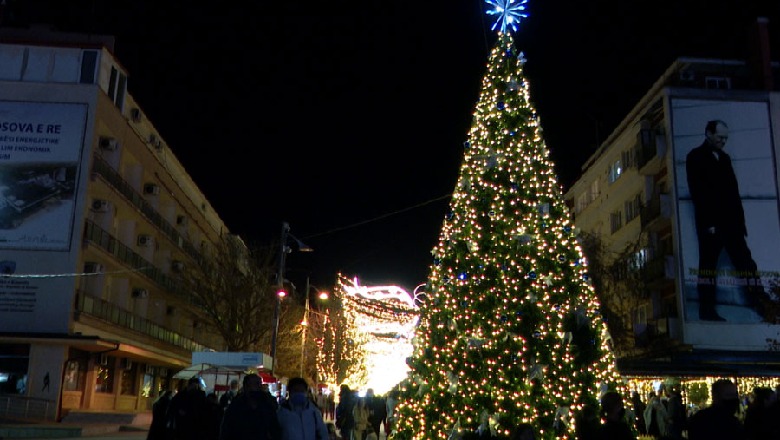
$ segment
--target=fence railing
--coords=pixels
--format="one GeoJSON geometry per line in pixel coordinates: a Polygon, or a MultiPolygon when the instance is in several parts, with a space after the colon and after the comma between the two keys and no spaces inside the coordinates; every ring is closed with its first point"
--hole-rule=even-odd
{"type": "Polygon", "coordinates": [[[55,412],[56,406],[56,402],[52,400],[39,398],[8,394],[0,394],[0,416],[7,418],[32,419],[39,420],[55,420],[56,416],[55,412]]]}

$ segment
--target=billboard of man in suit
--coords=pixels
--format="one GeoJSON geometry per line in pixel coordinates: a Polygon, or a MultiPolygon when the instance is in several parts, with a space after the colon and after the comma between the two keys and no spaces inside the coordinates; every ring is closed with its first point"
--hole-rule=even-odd
{"type": "Polygon", "coordinates": [[[682,308],[686,325],[686,340],[693,344],[744,349],[762,339],[757,336],[765,327],[755,327],[749,332],[730,337],[726,325],[718,339],[720,344],[712,343],[713,332],[722,324],[752,324],[761,325],[778,323],[780,304],[772,286],[780,279],[780,211],[778,207],[778,190],[769,106],[765,101],[742,101],[675,97],[670,101],[677,225],[682,297],[682,308]]]}
{"type": "Polygon", "coordinates": [[[720,120],[709,120],[705,128],[705,140],[700,146],[690,151],[686,157],[687,180],[694,208],[695,222],[699,253],[698,280],[697,289],[699,300],[699,319],[710,321],[726,321],[716,310],[716,288],[719,258],[722,251],[727,252],[735,270],[734,274],[743,281],[746,294],[746,301],[762,318],[766,318],[766,302],[769,298],[762,285],[755,262],[746,241],[748,235],[739,187],[730,156],[724,151],[729,135],[727,123],[720,120]]]}

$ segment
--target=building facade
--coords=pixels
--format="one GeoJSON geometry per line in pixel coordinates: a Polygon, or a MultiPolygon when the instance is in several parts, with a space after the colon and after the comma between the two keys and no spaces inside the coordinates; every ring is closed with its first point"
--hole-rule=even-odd
{"type": "MultiPolygon", "coordinates": [[[[674,62],[585,164],[581,176],[564,195],[573,212],[577,228],[581,229],[592,272],[605,308],[611,315],[610,326],[621,372],[629,376],[780,376],[780,311],[777,284],[780,279],[780,223],[778,212],[778,146],[780,142],[780,64],[770,62],[765,20],[758,19],[755,56],[746,61],[680,58],[674,62]],[[727,177],[716,177],[717,170],[697,171],[692,158],[704,143],[708,127],[726,130],[725,149],[739,187],[736,203],[729,196],[727,177]],[[730,236],[728,227],[704,227],[705,210],[714,210],[715,224],[721,225],[727,217],[745,228],[730,236]],[[708,194],[712,206],[706,209],[700,201],[702,192],[708,194]],[[703,312],[714,297],[715,315],[703,312]],[[694,181],[700,174],[710,179],[703,185],[694,181]],[[709,233],[717,234],[719,244],[710,244],[709,233]],[[714,257],[716,264],[706,263],[714,257]]],[[[724,167],[724,155],[707,150],[704,157],[724,167]]]]}
{"type": "Polygon", "coordinates": [[[0,33],[0,264],[3,274],[0,280],[0,403],[6,416],[58,419],[75,410],[146,412],[159,391],[170,386],[174,373],[191,364],[191,352],[225,349],[219,335],[199,331],[206,319],[181,278],[186,267],[207,256],[210,247],[230,232],[127,90],[128,73],[113,55],[113,38],[56,33],[41,29],[25,30],[3,29],[0,33]]]}

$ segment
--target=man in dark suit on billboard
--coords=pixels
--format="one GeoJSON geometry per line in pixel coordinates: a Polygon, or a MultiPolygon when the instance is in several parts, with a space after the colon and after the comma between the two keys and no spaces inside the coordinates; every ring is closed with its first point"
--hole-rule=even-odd
{"type": "Polygon", "coordinates": [[[697,287],[699,302],[699,319],[709,321],[726,321],[716,310],[716,284],[718,273],[717,263],[722,250],[726,251],[734,267],[734,276],[743,281],[747,295],[747,303],[765,319],[765,303],[768,299],[757,272],[757,265],[746,242],[747,232],[744,213],[737,180],[732,165],[730,156],[723,151],[729,135],[727,124],[719,119],[707,122],[705,129],[705,140],[702,145],[690,151],[686,158],[686,167],[688,184],[695,212],[695,222],[698,240],[699,258],[699,269],[697,287]]]}

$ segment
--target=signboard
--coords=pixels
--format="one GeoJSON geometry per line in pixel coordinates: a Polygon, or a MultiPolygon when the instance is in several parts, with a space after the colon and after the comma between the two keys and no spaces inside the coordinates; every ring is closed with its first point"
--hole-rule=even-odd
{"type": "Polygon", "coordinates": [[[0,276],[0,331],[17,331],[31,328],[33,321],[37,332],[68,332],[69,315],[62,312],[72,308],[75,279],[72,273],[76,258],[72,248],[79,237],[73,238],[81,162],[87,122],[88,106],[82,103],[56,103],[0,101],[0,274],[8,276],[0,276]]]}
{"type": "Polygon", "coordinates": [[[84,104],[13,102],[0,101],[0,249],[68,250],[71,242],[78,171],[85,130],[87,108],[84,104]]]}
{"type": "Polygon", "coordinates": [[[780,218],[778,206],[775,152],[772,144],[768,103],[761,102],[671,98],[672,132],[677,218],[680,273],[679,280],[683,301],[685,343],[701,348],[740,350],[773,350],[779,337],[777,297],[770,291],[780,275],[780,218]]]}

